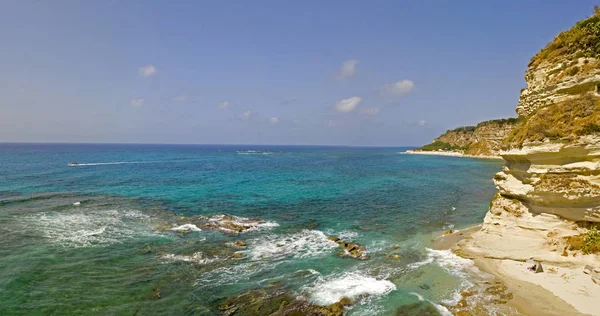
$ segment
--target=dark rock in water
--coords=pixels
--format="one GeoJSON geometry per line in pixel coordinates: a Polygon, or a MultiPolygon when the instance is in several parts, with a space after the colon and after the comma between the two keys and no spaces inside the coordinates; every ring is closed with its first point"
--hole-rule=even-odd
{"type": "Polygon", "coordinates": [[[401,255],[396,253],[391,253],[384,256],[388,259],[392,259],[397,260],[401,258],[401,255]]]}
{"type": "Polygon", "coordinates": [[[437,309],[437,308],[430,303],[426,302],[418,302],[411,304],[402,306],[396,309],[396,316],[413,316],[417,315],[422,316],[440,316],[441,314],[437,309]]]}
{"type": "Polygon", "coordinates": [[[337,243],[338,242],[340,241],[340,238],[339,238],[332,236],[328,236],[328,240],[329,239],[337,243]]]}
{"type": "Polygon", "coordinates": [[[243,241],[238,240],[238,241],[235,242],[235,245],[239,247],[245,247],[246,245],[247,244],[243,241]]]}
{"type": "Polygon", "coordinates": [[[344,257],[348,256],[354,258],[362,260],[367,260],[368,258],[365,247],[354,243],[343,241],[338,238],[334,236],[329,236],[328,238],[344,248],[344,252],[340,253],[340,256],[344,257]]]}
{"type": "Polygon", "coordinates": [[[301,316],[305,315],[326,316],[339,316],[343,315],[346,307],[353,304],[352,299],[344,298],[337,302],[328,306],[318,306],[300,298],[292,292],[284,288],[282,283],[278,282],[266,288],[248,291],[236,297],[230,298],[223,302],[218,306],[218,310],[224,315],[251,316],[255,315],[288,316],[301,316]]]}
{"type": "Polygon", "coordinates": [[[309,229],[309,230],[317,228],[320,225],[319,222],[315,221],[311,221],[309,222],[304,224],[303,227],[305,229],[309,229]]]}
{"type": "Polygon", "coordinates": [[[431,289],[431,286],[427,284],[423,284],[418,287],[424,290],[428,290],[431,289]]]}

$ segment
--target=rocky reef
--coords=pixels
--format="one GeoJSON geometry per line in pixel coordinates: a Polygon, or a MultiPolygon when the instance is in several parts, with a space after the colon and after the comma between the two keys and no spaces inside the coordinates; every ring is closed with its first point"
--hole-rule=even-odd
{"type": "Polygon", "coordinates": [[[515,117],[508,119],[502,119],[486,121],[480,123],[476,126],[465,126],[446,131],[446,132],[433,140],[431,144],[426,145],[416,150],[419,151],[445,151],[474,156],[497,156],[501,149],[501,146],[504,140],[511,132],[518,121],[515,117]]]}
{"type": "Polygon", "coordinates": [[[352,300],[344,298],[337,302],[326,306],[320,306],[313,304],[306,299],[286,289],[282,283],[274,283],[262,289],[251,290],[234,297],[227,299],[218,306],[218,310],[224,315],[274,315],[304,315],[327,316],[340,316],[344,314],[345,308],[354,304],[352,300]]]}

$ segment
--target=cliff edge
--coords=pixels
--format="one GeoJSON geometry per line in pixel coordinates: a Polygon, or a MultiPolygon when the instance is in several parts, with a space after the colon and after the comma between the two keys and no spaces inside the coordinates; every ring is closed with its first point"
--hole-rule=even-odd
{"type": "Polygon", "coordinates": [[[493,177],[498,190],[485,217],[481,230],[459,243],[454,250],[460,255],[476,259],[495,260],[497,270],[513,271],[512,277],[542,285],[546,290],[563,281],[565,285],[551,291],[583,313],[598,315],[600,311],[593,302],[600,293],[600,273],[591,272],[591,276],[582,274],[586,264],[600,269],[600,234],[596,229],[600,224],[600,11],[597,7],[594,15],[577,23],[572,29],[561,33],[532,59],[525,74],[527,88],[522,90],[516,110],[519,118],[513,129],[502,141],[500,154],[505,162],[504,169],[493,177]],[[537,260],[554,270],[546,271],[546,279],[552,278],[551,272],[563,269],[557,275],[574,276],[571,281],[557,276],[555,281],[544,283],[542,276],[538,279],[508,267],[515,262],[522,262],[529,259],[537,260]]]}
{"type": "Polygon", "coordinates": [[[504,139],[509,135],[518,121],[515,117],[507,119],[500,119],[481,122],[476,126],[463,126],[446,132],[433,140],[432,143],[421,147],[415,150],[417,152],[446,152],[469,156],[481,156],[485,157],[494,156],[498,156],[504,139]]]}

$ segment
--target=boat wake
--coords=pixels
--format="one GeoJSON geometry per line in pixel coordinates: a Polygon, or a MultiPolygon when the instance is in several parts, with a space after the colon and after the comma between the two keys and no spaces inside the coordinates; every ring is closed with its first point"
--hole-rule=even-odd
{"type": "Polygon", "coordinates": [[[131,162],[108,162],[88,163],[72,163],[68,165],[71,166],[89,166],[108,165],[112,165],[131,164],[136,164],[155,163],[159,161],[133,161],[131,162]]]}

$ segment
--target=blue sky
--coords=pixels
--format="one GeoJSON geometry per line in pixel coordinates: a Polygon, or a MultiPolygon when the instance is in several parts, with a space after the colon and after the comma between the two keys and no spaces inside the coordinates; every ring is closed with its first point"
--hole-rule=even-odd
{"type": "Polygon", "coordinates": [[[199,1],[0,1],[0,141],[243,144],[386,145],[422,145],[449,128],[491,119],[513,116],[520,89],[525,86],[523,75],[530,58],[559,32],[569,28],[577,21],[591,14],[594,1],[199,1]]]}

